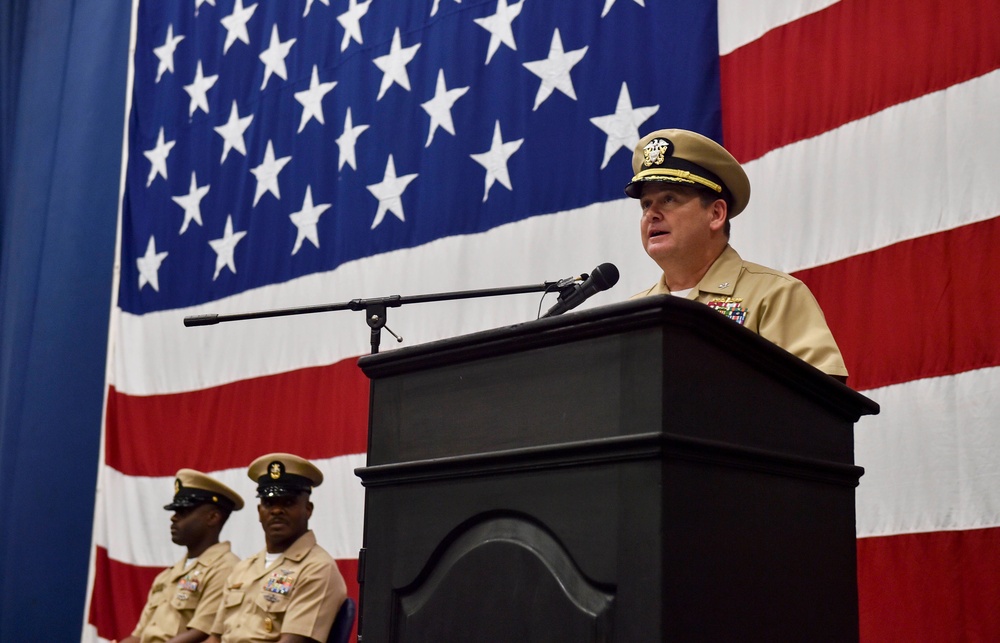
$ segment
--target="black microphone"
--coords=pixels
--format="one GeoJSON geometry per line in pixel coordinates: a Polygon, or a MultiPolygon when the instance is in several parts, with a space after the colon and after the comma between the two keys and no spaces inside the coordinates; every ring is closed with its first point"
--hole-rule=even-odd
{"type": "Polygon", "coordinates": [[[559,296],[557,303],[544,314],[542,318],[558,315],[568,311],[582,304],[585,300],[598,293],[614,286],[620,278],[618,267],[610,263],[603,263],[595,268],[585,281],[559,296]]]}

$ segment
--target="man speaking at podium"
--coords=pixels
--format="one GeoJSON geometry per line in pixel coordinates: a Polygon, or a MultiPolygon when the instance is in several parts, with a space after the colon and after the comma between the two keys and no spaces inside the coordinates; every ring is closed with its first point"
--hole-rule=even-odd
{"type": "Polygon", "coordinates": [[[705,136],[687,130],[667,129],[652,132],[641,139],[633,152],[633,178],[624,189],[627,195],[640,201],[642,212],[640,227],[644,249],[663,271],[660,281],[635,297],[669,294],[701,302],[788,351],[826,373],[846,382],[848,371],[820,307],[806,285],[787,274],[743,260],[729,244],[730,220],[740,214],[749,203],[750,181],[740,164],[720,145],[705,136]]]}

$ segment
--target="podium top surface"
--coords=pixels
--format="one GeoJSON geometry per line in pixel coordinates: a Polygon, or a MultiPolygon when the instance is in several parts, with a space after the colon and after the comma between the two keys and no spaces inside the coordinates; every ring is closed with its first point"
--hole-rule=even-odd
{"type": "Polygon", "coordinates": [[[375,380],[426,370],[530,351],[547,347],[644,330],[659,330],[673,336],[671,341],[683,341],[687,337],[717,346],[735,359],[749,361],[759,369],[784,381],[787,386],[811,397],[818,397],[856,419],[860,416],[879,413],[878,404],[767,340],[698,303],[666,295],[634,300],[459,336],[359,358],[359,366],[370,379],[375,380]]]}

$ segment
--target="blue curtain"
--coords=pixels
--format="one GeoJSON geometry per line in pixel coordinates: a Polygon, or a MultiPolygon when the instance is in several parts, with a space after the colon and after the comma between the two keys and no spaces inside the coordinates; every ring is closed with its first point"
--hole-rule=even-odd
{"type": "Polygon", "coordinates": [[[8,595],[0,609],[0,641],[70,641],[79,639],[83,621],[99,443],[108,320],[111,293],[131,5],[130,0],[0,0],[0,373],[0,579],[8,595]]]}

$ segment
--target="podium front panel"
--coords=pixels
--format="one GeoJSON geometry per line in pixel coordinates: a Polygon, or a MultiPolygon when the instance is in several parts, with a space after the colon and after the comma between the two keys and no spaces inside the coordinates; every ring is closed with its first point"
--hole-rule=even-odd
{"type": "Polygon", "coordinates": [[[729,640],[851,641],[858,633],[853,493],[862,470],[853,465],[853,420],[872,409],[861,396],[702,306],[688,302],[655,301],[566,316],[361,360],[373,383],[368,466],[357,471],[367,490],[359,630],[363,641],[706,641],[729,640]]]}

